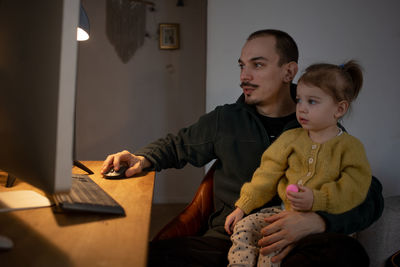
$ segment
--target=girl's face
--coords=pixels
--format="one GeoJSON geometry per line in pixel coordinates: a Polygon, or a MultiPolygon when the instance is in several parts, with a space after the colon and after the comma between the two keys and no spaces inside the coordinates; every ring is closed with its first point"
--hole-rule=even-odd
{"type": "Polygon", "coordinates": [[[343,101],[337,103],[333,98],[333,97],[318,87],[300,82],[297,87],[297,95],[296,100],[297,104],[296,109],[296,113],[297,119],[304,129],[309,130],[310,136],[313,134],[317,134],[320,136],[330,136],[338,131],[337,126],[337,122],[340,117],[344,115],[347,110],[347,102],[343,101]]]}

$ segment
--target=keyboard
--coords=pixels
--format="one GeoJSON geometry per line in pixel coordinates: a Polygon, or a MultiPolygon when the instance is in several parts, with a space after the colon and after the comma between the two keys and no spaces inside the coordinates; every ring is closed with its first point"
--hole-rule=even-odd
{"type": "Polygon", "coordinates": [[[102,213],[120,215],[125,215],[124,209],[109,195],[87,175],[83,174],[72,174],[72,186],[69,193],[58,193],[53,195],[53,198],[56,204],[56,210],[59,211],[81,212],[98,213],[102,213]]]}

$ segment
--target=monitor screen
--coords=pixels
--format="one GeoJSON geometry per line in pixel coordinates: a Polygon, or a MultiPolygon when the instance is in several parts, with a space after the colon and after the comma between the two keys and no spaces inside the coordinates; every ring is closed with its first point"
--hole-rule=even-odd
{"type": "Polygon", "coordinates": [[[41,189],[48,193],[67,191],[71,185],[71,171],[73,156],[73,143],[75,100],[77,53],[76,31],[79,18],[80,0],[46,0],[28,1],[0,0],[0,149],[0,169],[41,189]]]}

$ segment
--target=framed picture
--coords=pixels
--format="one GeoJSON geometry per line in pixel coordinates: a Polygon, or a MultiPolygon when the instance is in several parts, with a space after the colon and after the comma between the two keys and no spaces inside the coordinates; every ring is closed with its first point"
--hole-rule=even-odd
{"type": "Polygon", "coordinates": [[[160,49],[178,49],[179,47],[179,24],[168,24],[164,23],[166,24],[160,24],[159,27],[160,34],[159,45],[160,49]]]}

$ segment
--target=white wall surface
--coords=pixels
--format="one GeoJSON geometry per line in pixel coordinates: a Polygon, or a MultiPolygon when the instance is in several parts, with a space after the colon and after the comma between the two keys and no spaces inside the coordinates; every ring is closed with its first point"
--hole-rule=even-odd
{"type": "MultiPolygon", "coordinates": [[[[78,160],[104,160],[107,155],[125,149],[133,151],[169,133],[175,133],[181,128],[195,122],[205,112],[205,76],[206,0],[184,0],[185,7],[176,7],[177,0],[152,0],[155,4],[155,12],[147,12],[146,29],[149,35],[142,46],[126,64],[121,61],[106,35],[106,0],[83,0],[82,3],[87,12],[90,22],[90,40],[79,43],[77,89],[76,154],[78,160]],[[180,49],[171,51],[160,50],[158,44],[158,23],[180,23],[180,49]]],[[[189,202],[203,177],[203,169],[188,166],[181,170],[167,170],[156,174],[154,202],[189,202]]]]}
{"type": "Polygon", "coordinates": [[[377,1],[369,0],[342,0],[332,1],[310,0],[295,1],[283,0],[279,1],[267,0],[210,0],[208,4],[206,107],[208,112],[218,105],[233,102],[240,96],[238,59],[243,45],[248,35],[254,31],[267,28],[274,28],[286,31],[296,40],[300,51],[299,72],[295,80],[309,64],[323,61],[338,64],[350,59],[357,59],[364,68],[364,86],[349,115],[344,119],[343,124],[349,132],[360,139],[365,145],[374,175],[382,182],[385,196],[400,194],[400,107],[398,103],[400,98],[399,76],[400,72],[400,22],[399,17],[400,1],[396,0],[377,1]]]}

